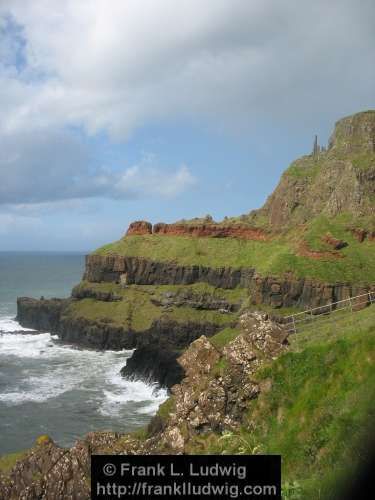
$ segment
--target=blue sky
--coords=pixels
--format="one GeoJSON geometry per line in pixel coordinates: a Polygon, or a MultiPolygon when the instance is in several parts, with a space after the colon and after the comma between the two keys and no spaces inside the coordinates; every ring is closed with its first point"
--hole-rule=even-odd
{"type": "Polygon", "coordinates": [[[276,185],[282,172],[293,159],[310,152],[315,132],[319,135],[321,144],[326,144],[335,121],[345,115],[375,107],[375,67],[373,60],[375,45],[375,3],[365,0],[359,4],[353,0],[279,2],[275,0],[207,0],[204,5],[196,0],[142,0],[42,1],[3,0],[0,5],[0,228],[0,250],[90,250],[122,236],[131,220],[170,221],[209,214],[219,221],[226,215],[240,215],[260,206],[276,185]]]}

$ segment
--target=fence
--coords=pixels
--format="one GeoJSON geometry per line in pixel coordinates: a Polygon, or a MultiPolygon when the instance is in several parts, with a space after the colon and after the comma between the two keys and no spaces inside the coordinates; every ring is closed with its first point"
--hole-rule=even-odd
{"type": "Polygon", "coordinates": [[[302,312],[290,315],[284,318],[284,322],[289,333],[296,333],[302,329],[304,330],[315,325],[316,320],[320,319],[319,324],[324,324],[320,318],[326,316],[329,321],[336,318],[337,314],[338,313],[346,311],[350,313],[360,310],[367,306],[375,303],[375,291],[359,295],[325,305],[306,310],[302,312]]]}

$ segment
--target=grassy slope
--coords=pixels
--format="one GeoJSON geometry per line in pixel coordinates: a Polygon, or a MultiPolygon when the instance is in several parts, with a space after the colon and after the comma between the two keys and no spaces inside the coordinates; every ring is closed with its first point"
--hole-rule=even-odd
{"type": "Polygon", "coordinates": [[[105,320],[121,326],[127,326],[135,331],[143,331],[149,328],[154,321],[162,317],[181,322],[211,323],[223,326],[235,321],[235,315],[231,313],[224,314],[217,311],[199,310],[188,307],[173,307],[163,308],[152,303],[152,300],[161,300],[166,292],[176,293],[189,290],[198,297],[207,294],[216,298],[223,298],[232,303],[240,303],[247,293],[244,289],[226,290],[219,290],[204,284],[198,284],[187,286],[168,286],[164,285],[154,286],[139,286],[133,285],[124,289],[113,283],[104,283],[96,284],[81,283],[82,288],[89,288],[100,291],[110,291],[123,297],[123,301],[107,302],[101,301],[91,298],[86,298],[72,303],[66,313],[75,317],[82,317],[92,320],[105,320]]]}
{"type": "Polygon", "coordinates": [[[20,451],[22,452],[13,453],[6,455],[0,456],[0,473],[4,474],[5,475],[11,470],[16,463],[18,461],[22,459],[27,453],[27,451],[20,451]]]}
{"type": "Polygon", "coordinates": [[[375,247],[373,242],[366,241],[360,244],[347,228],[356,223],[347,213],[333,220],[329,220],[321,215],[302,228],[295,229],[266,242],[234,239],[177,237],[153,235],[127,237],[98,249],[95,253],[103,255],[114,253],[129,256],[140,256],[154,260],[176,262],[182,265],[199,265],[218,268],[226,266],[236,268],[244,267],[255,268],[257,272],[263,275],[280,275],[292,271],[296,277],[307,277],[329,282],[344,281],[355,283],[370,283],[375,281],[375,247]],[[343,258],[337,259],[330,257],[318,260],[298,255],[298,250],[302,240],[306,241],[312,250],[331,250],[331,248],[320,239],[328,232],[334,237],[348,242],[348,246],[339,251],[343,258]]]}
{"type": "Polygon", "coordinates": [[[258,400],[250,402],[245,424],[239,433],[220,436],[213,434],[198,437],[191,447],[191,453],[280,453],[283,457],[283,481],[293,483],[297,490],[297,480],[303,492],[301,498],[326,498],[325,494],[336,491],[336,481],[353,468],[362,452],[362,438],[366,436],[366,423],[372,422],[375,415],[375,366],[375,306],[356,313],[353,320],[309,332],[304,342],[292,343],[291,350],[257,375],[259,381],[271,381],[271,390],[263,393],[258,400]]]}

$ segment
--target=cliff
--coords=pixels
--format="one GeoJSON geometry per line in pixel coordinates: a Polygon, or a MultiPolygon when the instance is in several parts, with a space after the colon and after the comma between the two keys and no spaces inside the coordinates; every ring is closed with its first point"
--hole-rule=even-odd
{"type": "Polygon", "coordinates": [[[122,239],[97,250],[86,258],[86,267],[82,283],[73,290],[71,299],[67,301],[38,301],[23,298],[18,300],[18,320],[25,326],[56,332],[63,340],[102,349],[137,349],[124,372],[128,376],[152,377],[170,386],[178,379],[168,375],[168,364],[174,365],[170,373],[180,373],[176,360],[180,350],[202,334],[210,336],[224,326],[238,321],[238,311],[244,307],[280,311],[287,310],[291,312],[321,306],[375,289],[375,267],[373,235],[374,157],[374,134],[375,112],[366,112],[338,121],[327,150],[314,149],[313,153],[294,162],[283,175],[279,185],[262,208],[246,217],[227,219],[217,224],[209,217],[170,224],[159,223],[154,225],[146,221],[133,221],[122,239]],[[147,366],[153,355],[159,368],[147,366]],[[194,331],[194,336],[186,332],[194,331]]]}
{"type": "Polygon", "coordinates": [[[298,339],[288,335],[264,314],[246,312],[241,314],[237,328],[218,333],[210,338],[203,336],[194,341],[178,360],[185,375],[180,384],[173,387],[171,397],[159,409],[147,428],[135,433],[91,432],[69,449],[63,449],[46,436],[39,437],[33,448],[8,459],[7,468],[0,466],[0,496],[11,500],[21,498],[68,498],[71,492],[74,498],[90,499],[90,454],[162,454],[281,453],[283,457],[283,488],[303,498],[314,498],[317,490],[323,499],[337,493],[337,477],[348,477],[349,471],[354,472],[366,455],[364,443],[371,420],[366,419],[366,415],[373,415],[375,410],[373,396],[375,337],[373,310],[369,308],[356,314],[355,328],[344,317],[330,327],[306,332],[298,339]]]}
{"type": "MultiPolygon", "coordinates": [[[[373,218],[375,214],[374,198],[375,190],[374,184],[375,178],[375,110],[366,111],[339,120],[336,124],[327,149],[301,158],[292,163],[283,175],[277,187],[260,210],[251,213],[249,218],[255,225],[259,220],[266,221],[270,227],[277,229],[306,222],[321,214],[325,215],[331,218],[346,212],[351,214],[354,219],[373,218]]],[[[368,222],[373,225],[373,220],[368,222]]]]}
{"type": "Polygon", "coordinates": [[[319,307],[375,289],[375,267],[374,250],[375,110],[342,119],[336,125],[327,150],[315,146],[313,153],[295,161],[284,173],[278,186],[261,209],[217,223],[208,217],[169,224],[134,221],[120,240],[100,248],[87,257],[83,280],[66,300],[18,298],[18,320],[25,326],[56,333],[62,340],[100,349],[135,349],[122,372],[124,376],[155,380],[169,388],[171,396],[141,434],[91,433],[69,450],[63,450],[45,438],[8,474],[0,479],[0,489],[8,498],[17,498],[28,489],[32,498],[62,495],[64,491],[73,491],[78,498],[90,498],[87,484],[91,453],[283,453],[288,477],[312,478],[316,484],[333,464],[343,464],[349,434],[359,437],[367,415],[374,411],[367,391],[373,380],[374,326],[373,307],[356,313],[355,324],[339,311],[332,327],[321,326],[289,337],[283,328],[284,316],[311,307],[319,307]]]}

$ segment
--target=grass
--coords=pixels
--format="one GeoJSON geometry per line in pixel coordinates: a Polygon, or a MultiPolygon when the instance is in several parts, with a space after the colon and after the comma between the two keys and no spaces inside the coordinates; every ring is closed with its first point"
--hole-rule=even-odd
{"type": "Polygon", "coordinates": [[[242,331],[238,328],[234,328],[228,327],[221,330],[209,339],[210,341],[216,348],[221,350],[223,348],[230,342],[236,338],[241,332],[242,331]]]}
{"type": "Polygon", "coordinates": [[[347,335],[352,338],[354,337],[353,331],[356,331],[355,335],[359,337],[366,335],[370,327],[375,324],[375,306],[373,305],[360,312],[356,312],[352,313],[347,309],[333,312],[331,315],[323,316],[319,318],[313,319],[313,323],[302,324],[299,328],[298,333],[289,336],[290,348],[294,351],[300,351],[311,345],[322,343],[327,344],[343,338],[347,335]]]}
{"type": "Polygon", "coordinates": [[[165,402],[160,405],[157,414],[162,420],[167,420],[169,416],[169,414],[175,410],[175,397],[171,395],[165,402]]]}
{"type": "Polygon", "coordinates": [[[367,241],[360,243],[356,240],[347,228],[348,219],[342,218],[329,223],[327,218],[321,217],[308,226],[302,236],[311,244],[314,251],[326,248],[320,238],[329,232],[335,237],[342,238],[350,244],[340,251],[344,258],[338,259],[327,257],[317,260],[297,254],[301,240],[301,233],[296,230],[268,241],[250,241],[231,238],[195,238],[152,235],[127,237],[99,249],[95,252],[100,255],[115,254],[130,256],[140,256],[156,261],[175,262],[181,265],[198,265],[216,268],[226,267],[239,268],[254,268],[259,274],[281,276],[290,271],[296,278],[309,278],[332,282],[370,283],[375,281],[374,243],[367,241]]]}
{"type": "MultiPolygon", "coordinates": [[[[104,291],[111,291],[123,297],[122,301],[106,302],[97,300],[93,298],[86,298],[72,302],[64,314],[74,317],[82,317],[92,321],[107,322],[139,332],[149,329],[153,322],[161,318],[168,319],[178,322],[209,323],[225,326],[235,321],[236,315],[232,313],[223,313],[213,310],[196,309],[189,307],[178,307],[174,306],[163,308],[154,304],[152,300],[160,300],[166,291],[178,293],[190,287],[175,286],[129,286],[125,289],[113,283],[93,284],[81,283],[81,287],[104,291]]],[[[207,293],[211,291],[213,295],[226,297],[236,303],[245,292],[244,290],[219,291],[205,285],[191,285],[192,293],[207,293]]]]}
{"type": "Polygon", "coordinates": [[[355,314],[357,320],[352,323],[346,322],[336,326],[336,333],[332,336],[318,334],[305,339],[305,346],[299,345],[299,352],[290,351],[256,374],[259,381],[270,381],[271,389],[267,392],[263,392],[257,400],[249,402],[244,424],[240,431],[221,436],[212,433],[197,437],[190,446],[189,453],[271,453],[281,454],[283,458],[283,481],[291,484],[298,482],[301,489],[301,498],[325,498],[337,490],[337,482],[353,471],[366,451],[365,445],[369,430],[375,417],[375,323],[372,309],[368,308],[355,314]]]}
{"type": "Polygon", "coordinates": [[[188,285],[132,285],[125,288],[113,282],[94,283],[83,281],[76,287],[82,290],[89,289],[96,291],[111,292],[115,295],[124,297],[128,296],[131,291],[148,294],[155,300],[162,300],[166,293],[171,293],[177,296],[182,293],[187,293],[193,297],[199,299],[207,296],[216,299],[223,299],[234,305],[239,305],[244,301],[248,294],[246,290],[238,287],[234,289],[225,289],[217,288],[206,283],[196,283],[188,285]]]}
{"type": "Polygon", "coordinates": [[[375,167],[375,154],[373,153],[363,153],[365,154],[356,155],[352,160],[354,167],[358,170],[366,171],[373,167],[375,167]]]}
{"type": "Polygon", "coordinates": [[[28,451],[20,451],[22,452],[13,453],[6,455],[0,456],[0,473],[4,474],[5,475],[9,472],[10,472],[16,463],[18,461],[22,459],[26,456],[27,452],[28,451]]]}
{"type": "Polygon", "coordinates": [[[284,173],[284,176],[291,177],[297,179],[305,179],[309,181],[315,179],[320,172],[324,163],[322,159],[318,159],[312,156],[305,156],[293,162],[284,173]]]}
{"type": "Polygon", "coordinates": [[[244,267],[253,267],[266,269],[274,258],[274,256],[284,252],[288,252],[288,248],[285,243],[274,240],[268,242],[250,241],[231,238],[212,238],[180,237],[153,235],[144,236],[129,236],[99,249],[95,253],[103,255],[114,253],[129,256],[140,256],[157,261],[164,261],[177,262],[182,265],[198,265],[216,268],[225,267],[239,268],[244,267]]]}

